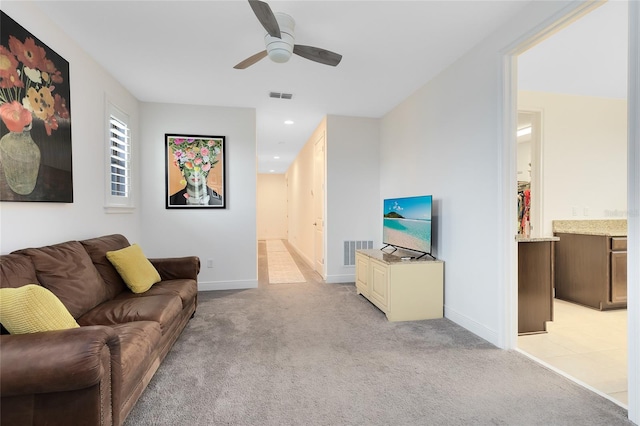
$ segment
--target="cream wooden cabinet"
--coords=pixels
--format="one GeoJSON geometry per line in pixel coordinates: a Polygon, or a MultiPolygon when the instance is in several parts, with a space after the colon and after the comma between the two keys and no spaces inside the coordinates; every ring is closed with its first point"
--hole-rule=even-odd
{"type": "Polygon", "coordinates": [[[358,250],[356,254],[356,287],[357,293],[363,295],[384,313],[390,321],[404,321],[443,318],[443,261],[427,259],[404,261],[398,256],[390,255],[378,250],[358,250]]]}
{"type": "Polygon", "coordinates": [[[369,297],[370,291],[368,276],[369,261],[369,257],[358,252],[356,252],[356,286],[358,294],[362,294],[366,297],[369,297]]]}

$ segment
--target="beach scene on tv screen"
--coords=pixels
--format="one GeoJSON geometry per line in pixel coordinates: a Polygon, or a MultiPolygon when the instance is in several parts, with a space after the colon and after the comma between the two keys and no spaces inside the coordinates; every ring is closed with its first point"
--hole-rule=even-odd
{"type": "Polygon", "coordinates": [[[431,245],[431,218],[432,204],[430,196],[422,196],[420,197],[414,197],[390,199],[384,200],[383,237],[383,243],[405,248],[426,253],[430,253],[431,245]]]}

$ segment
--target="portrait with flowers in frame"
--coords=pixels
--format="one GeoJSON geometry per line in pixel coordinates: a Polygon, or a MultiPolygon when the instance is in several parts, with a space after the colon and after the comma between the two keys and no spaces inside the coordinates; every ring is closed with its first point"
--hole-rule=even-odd
{"type": "Polygon", "coordinates": [[[166,150],[166,208],[226,208],[225,195],[225,136],[186,135],[182,134],[165,134],[166,150]]]}
{"type": "Polygon", "coordinates": [[[73,202],[73,191],[69,63],[63,58],[6,14],[0,10],[0,201],[73,202]]]}

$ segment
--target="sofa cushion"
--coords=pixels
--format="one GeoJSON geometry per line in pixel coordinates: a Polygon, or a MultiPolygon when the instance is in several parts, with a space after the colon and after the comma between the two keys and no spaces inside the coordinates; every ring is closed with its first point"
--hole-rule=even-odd
{"type": "Polygon", "coordinates": [[[153,284],[161,281],[159,273],[151,263],[145,256],[139,245],[134,244],[130,246],[119,250],[106,252],[106,257],[114,266],[128,287],[135,293],[143,293],[150,289],[153,284]]]}
{"type": "Polygon", "coordinates": [[[146,292],[138,294],[127,291],[123,292],[116,297],[116,299],[128,299],[140,297],[159,295],[171,295],[180,297],[183,308],[187,307],[197,295],[197,282],[190,279],[176,279],[174,280],[165,280],[155,284],[146,292]]]}
{"type": "Polygon", "coordinates": [[[122,235],[118,234],[114,234],[80,241],[91,258],[96,268],[102,277],[106,287],[106,290],[109,296],[108,299],[112,299],[117,295],[126,289],[126,285],[115,268],[106,257],[106,252],[118,250],[130,246],[129,241],[122,235]]]}
{"type": "Polygon", "coordinates": [[[133,388],[137,385],[151,365],[157,358],[153,356],[154,351],[158,348],[161,337],[161,330],[158,322],[146,321],[137,321],[128,323],[116,325],[112,327],[120,340],[121,353],[120,360],[122,379],[122,395],[130,395],[133,388]]]}
{"type": "Polygon", "coordinates": [[[9,287],[20,287],[27,284],[38,282],[35,267],[30,257],[18,254],[10,254],[0,256],[0,287],[4,288],[9,287]]]}
{"type": "Polygon", "coordinates": [[[81,243],[77,241],[70,241],[65,243],[37,248],[30,248],[17,251],[13,253],[28,255],[33,262],[39,283],[53,292],[67,308],[73,317],[77,319],[89,310],[108,299],[108,295],[105,289],[105,284],[81,243]]]}
{"type": "Polygon", "coordinates": [[[0,288],[0,321],[11,334],[21,334],[74,328],[79,326],[66,308],[52,292],[45,288],[35,284],[30,284],[17,288],[0,288]]]}
{"type": "Polygon", "coordinates": [[[96,307],[78,319],[78,323],[82,326],[91,325],[111,325],[122,324],[137,321],[156,321],[160,326],[163,334],[170,328],[173,321],[177,319],[182,309],[182,304],[180,298],[176,296],[164,295],[158,295],[128,299],[119,299],[108,301],[96,307]]]}

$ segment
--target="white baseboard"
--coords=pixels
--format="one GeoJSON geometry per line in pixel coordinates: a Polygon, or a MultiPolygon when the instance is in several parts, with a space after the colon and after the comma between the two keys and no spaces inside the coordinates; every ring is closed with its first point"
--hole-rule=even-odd
{"type": "Polygon", "coordinates": [[[260,241],[261,240],[267,241],[265,240],[287,240],[287,237],[285,236],[258,236],[258,238],[256,238],[260,241]]]}
{"type": "Polygon", "coordinates": [[[444,310],[444,316],[459,325],[495,345],[499,347],[499,342],[497,330],[493,330],[478,322],[450,308],[445,305],[444,310]]]}
{"type": "Polygon", "coordinates": [[[289,243],[291,246],[296,252],[307,264],[310,268],[314,269],[314,263],[312,259],[308,258],[306,254],[300,250],[297,246],[289,241],[289,243]]]}
{"type": "Polygon", "coordinates": [[[198,291],[230,290],[243,289],[249,289],[258,287],[258,280],[240,280],[238,281],[200,282],[198,282],[198,291]]]}
{"type": "Polygon", "coordinates": [[[355,283],[355,272],[354,274],[334,275],[328,275],[325,280],[326,283],[355,283]]]}

